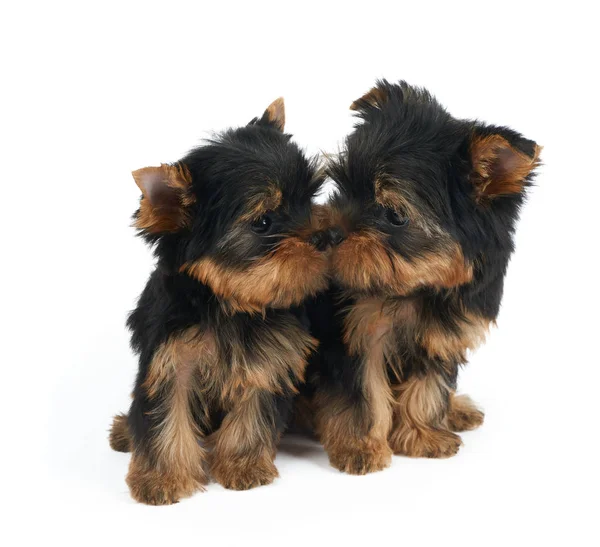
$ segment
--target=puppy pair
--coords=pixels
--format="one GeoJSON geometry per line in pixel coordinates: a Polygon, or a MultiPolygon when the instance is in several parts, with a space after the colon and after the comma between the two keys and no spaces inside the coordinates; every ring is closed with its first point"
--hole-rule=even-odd
{"type": "Polygon", "coordinates": [[[338,187],[330,203],[333,224],[342,227],[332,258],[333,286],[327,293],[313,300],[308,307],[314,335],[320,342],[319,352],[311,365],[304,401],[314,412],[314,425],[334,468],[360,475],[388,467],[393,453],[416,457],[440,458],[455,455],[462,442],[456,433],[480,426],[484,417],[467,396],[456,396],[457,368],[466,362],[466,351],[479,345],[498,315],[506,270],[513,247],[514,226],[539,159],[540,147],[508,128],[455,119],[426,91],[382,81],[352,106],[362,121],[347,139],[344,154],[330,165],[329,172],[338,187]]]}
{"type": "Polygon", "coordinates": [[[311,210],[311,199],[325,178],[284,134],[283,102],[275,101],[260,118],[196,150],[175,165],[143,169],[133,173],[143,195],[135,223],[148,242],[154,245],[159,263],[129,320],[133,345],[141,359],[130,415],[116,417],[111,434],[112,448],[133,451],[127,482],[135,499],[152,504],[171,503],[203,487],[209,474],[227,488],[243,489],[271,482],[278,475],[273,463],[276,444],[286,424],[299,385],[304,393],[296,409],[311,409],[310,418],[335,467],[357,475],[387,467],[393,452],[413,456],[445,457],[456,453],[461,440],[454,432],[478,426],[484,417],[466,397],[455,397],[457,371],[468,349],[476,346],[497,314],[518,211],[538,160],[539,148],[513,131],[454,119],[425,91],[383,81],[352,105],[363,121],[347,140],[345,152],[328,169],[338,188],[327,209],[311,210]],[[319,350],[310,357],[309,381],[303,385],[307,360],[319,342],[319,350]]]}

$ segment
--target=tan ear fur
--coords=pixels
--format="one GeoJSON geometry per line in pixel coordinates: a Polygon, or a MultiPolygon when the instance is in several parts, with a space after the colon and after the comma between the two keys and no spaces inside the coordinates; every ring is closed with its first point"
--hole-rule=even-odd
{"type": "Polygon", "coordinates": [[[263,115],[263,119],[265,119],[272,125],[277,129],[282,132],[284,131],[285,123],[285,106],[283,97],[279,97],[268,106],[263,115]]]}
{"type": "Polygon", "coordinates": [[[177,231],[187,225],[188,221],[187,207],[195,201],[194,197],[189,191],[191,183],[191,176],[186,166],[182,164],[169,165],[162,164],[158,167],[147,167],[131,172],[135,181],[142,192],[142,197],[134,224],[136,228],[154,234],[177,231]]]}
{"type": "Polygon", "coordinates": [[[503,137],[497,134],[483,135],[474,135],[471,141],[470,150],[473,169],[471,179],[475,188],[476,200],[488,199],[522,192],[525,185],[527,176],[540,164],[539,156],[542,148],[537,143],[534,147],[534,153],[531,157],[524,152],[515,148],[503,137]]]}
{"type": "Polygon", "coordinates": [[[379,87],[373,87],[372,89],[360,98],[356,100],[351,104],[350,109],[356,111],[363,110],[367,107],[380,108],[388,99],[387,91],[379,87]]]}

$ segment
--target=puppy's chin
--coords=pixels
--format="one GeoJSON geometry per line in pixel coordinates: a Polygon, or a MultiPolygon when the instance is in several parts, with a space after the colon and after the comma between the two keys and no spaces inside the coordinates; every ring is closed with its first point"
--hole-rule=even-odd
{"type": "Polygon", "coordinates": [[[212,258],[206,257],[192,263],[185,264],[181,269],[204,284],[209,286],[214,293],[221,298],[230,310],[257,313],[263,312],[267,308],[287,308],[299,304],[306,298],[326,289],[328,282],[329,258],[328,253],[320,252],[310,244],[297,236],[290,236],[280,242],[273,252],[252,262],[248,266],[238,269],[234,269],[223,266],[212,258]]]}
{"type": "Polygon", "coordinates": [[[429,251],[411,259],[404,258],[386,245],[383,234],[375,231],[364,230],[350,234],[346,240],[335,249],[332,258],[333,277],[343,287],[350,290],[375,294],[404,296],[424,287],[438,288],[453,288],[470,282],[473,277],[473,266],[466,263],[459,245],[452,241],[433,251],[429,251]]]}

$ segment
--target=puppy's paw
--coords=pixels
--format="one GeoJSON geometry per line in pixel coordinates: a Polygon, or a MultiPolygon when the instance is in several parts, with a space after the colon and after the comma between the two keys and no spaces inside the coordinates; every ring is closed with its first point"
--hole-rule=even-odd
{"type": "Polygon", "coordinates": [[[390,444],[395,454],[404,455],[411,457],[440,458],[447,458],[455,455],[462,444],[461,438],[457,435],[449,431],[438,429],[416,429],[400,428],[399,430],[393,431],[390,437],[390,444]]]}
{"type": "Polygon", "coordinates": [[[113,450],[121,452],[131,452],[131,437],[129,431],[127,420],[127,415],[119,414],[114,417],[109,436],[109,444],[113,450]]]}
{"type": "Polygon", "coordinates": [[[212,475],[215,480],[225,488],[233,490],[247,490],[256,487],[272,483],[279,475],[274,463],[270,459],[262,458],[257,461],[240,461],[223,459],[215,463],[212,468],[212,475]]]}
{"type": "Polygon", "coordinates": [[[150,467],[146,464],[141,464],[133,457],[126,480],[133,498],[138,502],[150,505],[167,505],[176,503],[182,498],[192,495],[195,491],[203,490],[204,481],[201,474],[197,477],[182,477],[174,474],[164,473],[150,467]]]}
{"type": "Polygon", "coordinates": [[[453,395],[451,400],[450,407],[447,418],[448,427],[450,430],[458,432],[472,430],[477,428],[483,424],[484,420],[484,413],[478,409],[471,399],[466,395],[457,396],[453,395]]]}
{"type": "Polygon", "coordinates": [[[382,470],[388,467],[391,462],[392,451],[386,443],[378,443],[368,442],[366,443],[359,443],[355,446],[349,446],[337,447],[328,451],[330,463],[335,468],[343,472],[356,475],[362,475],[382,470]]]}

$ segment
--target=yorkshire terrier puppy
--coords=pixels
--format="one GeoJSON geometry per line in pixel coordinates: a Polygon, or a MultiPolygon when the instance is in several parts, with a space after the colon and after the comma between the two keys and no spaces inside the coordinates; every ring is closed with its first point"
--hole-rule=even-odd
{"type": "Polygon", "coordinates": [[[347,140],[344,153],[330,165],[330,175],[339,186],[330,203],[335,225],[340,226],[331,239],[339,244],[332,255],[334,288],[314,300],[309,308],[314,334],[320,341],[320,350],[311,369],[315,426],[333,466],[348,473],[362,474],[382,469],[389,465],[392,453],[416,457],[444,458],[456,454],[462,442],[456,433],[481,426],[484,416],[467,396],[455,395],[458,367],[466,362],[466,352],[480,344],[498,315],[507,265],[513,249],[513,236],[518,215],[539,159],[540,147],[508,128],[455,119],[425,90],[381,80],[371,91],[351,105],[361,120],[347,140]]]}
{"type": "Polygon", "coordinates": [[[326,233],[312,228],[311,200],[321,184],[323,175],[284,132],[284,100],[278,99],[259,117],[243,127],[227,131],[174,164],[140,169],[132,174],[143,195],[133,223],[145,241],[154,247],[158,263],[128,320],[134,350],[139,354],[139,370],[128,415],[115,416],[109,441],[115,450],[133,452],[126,481],[135,500],[150,504],[170,504],[203,488],[210,475],[226,488],[243,490],[272,482],[278,474],[273,462],[277,441],[285,425],[298,385],[303,381],[307,358],[317,343],[309,333],[302,313],[293,307],[327,286],[328,266],[326,233]]]}

